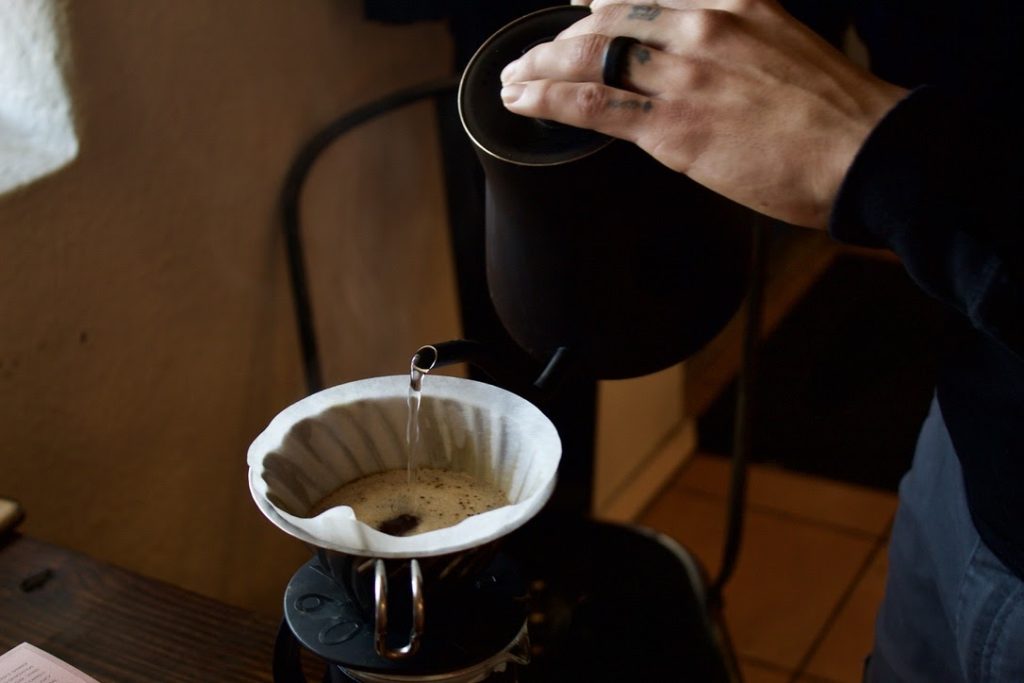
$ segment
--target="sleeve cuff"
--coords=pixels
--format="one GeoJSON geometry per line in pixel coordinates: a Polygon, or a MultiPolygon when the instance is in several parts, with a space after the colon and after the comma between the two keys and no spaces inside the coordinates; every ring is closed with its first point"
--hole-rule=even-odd
{"type": "Polygon", "coordinates": [[[894,241],[901,232],[921,223],[941,202],[935,200],[935,180],[950,175],[949,150],[943,146],[958,126],[952,108],[947,106],[942,95],[934,87],[924,86],[912,91],[889,111],[870,133],[855,158],[842,182],[831,212],[828,229],[831,235],[839,241],[860,246],[895,248],[894,241]]]}

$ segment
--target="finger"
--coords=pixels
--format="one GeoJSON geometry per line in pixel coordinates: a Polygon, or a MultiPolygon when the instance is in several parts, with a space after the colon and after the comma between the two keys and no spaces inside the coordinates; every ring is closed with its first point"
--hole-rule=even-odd
{"type": "MultiPolygon", "coordinates": [[[[501,75],[502,84],[548,79],[575,82],[602,82],[605,55],[613,38],[597,34],[589,34],[539,45],[517,60],[506,66],[501,75]]],[[[626,67],[621,76],[624,89],[643,94],[655,96],[663,93],[664,85],[673,81],[679,67],[669,55],[643,44],[635,44],[628,49],[625,62],[626,67]]]]}
{"type": "Polygon", "coordinates": [[[691,10],[687,9],[678,10],[657,5],[641,4],[614,3],[579,20],[558,34],[555,42],[593,33],[609,36],[628,36],[659,49],[664,49],[681,35],[689,35],[700,28],[699,24],[708,14],[725,15],[729,13],[714,9],[691,10]]]}
{"type": "Polygon", "coordinates": [[[769,17],[778,16],[781,10],[773,0],[663,0],[658,4],[633,0],[594,0],[591,14],[581,19],[561,32],[556,39],[564,39],[587,33],[599,33],[607,35],[629,35],[663,50],[676,36],[703,32],[708,22],[740,17],[753,20],[763,20],[769,17]]]}
{"type": "Polygon", "coordinates": [[[675,11],[654,5],[644,4],[631,5],[619,3],[606,6],[601,12],[594,12],[571,25],[558,34],[555,41],[593,33],[612,36],[621,35],[628,35],[644,42],[652,42],[655,30],[665,35],[671,31],[671,20],[667,16],[675,11]]]}
{"type": "Polygon", "coordinates": [[[711,9],[731,12],[739,14],[744,14],[760,5],[767,5],[772,0],[658,0],[654,3],[649,0],[593,0],[588,4],[594,12],[616,5],[647,6],[678,10],[690,10],[711,9]]]}
{"type": "Polygon", "coordinates": [[[575,83],[547,80],[541,80],[522,83],[513,83],[502,88],[501,96],[506,108],[515,113],[536,118],[551,120],[578,127],[596,130],[618,138],[636,142],[641,130],[650,126],[650,118],[659,116],[658,108],[664,104],[651,98],[595,83],[575,83]]]}
{"type": "Polygon", "coordinates": [[[572,0],[571,4],[574,5],[578,5],[587,6],[591,4],[591,0],[572,0]]]}
{"type": "Polygon", "coordinates": [[[697,61],[706,60],[712,55],[735,48],[737,39],[760,30],[763,35],[766,25],[773,31],[780,26],[761,24],[757,18],[743,17],[721,10],[664,10],[656,8],[658,14],[649,14],[650,5],[638,5],[634,8],[644,8],[643,20],[631,19],[627,11],[631,5],[617,4],[608,11],[592,14],[566,29],[554,42],[559,42],[590,33],[613,37],[632,37],[649,47],[673,56],[697,61]]]}

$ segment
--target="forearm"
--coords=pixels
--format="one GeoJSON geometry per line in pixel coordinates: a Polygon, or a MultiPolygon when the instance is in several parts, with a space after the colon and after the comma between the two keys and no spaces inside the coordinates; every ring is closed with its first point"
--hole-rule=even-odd
{"type": "Polygon", "coordinates": [[[921,88],[910,94],[885,117],[867,139],[842,183],[828,227],[837,240],[889,248],[899,255],[911,276],[925,291],[956,308],[976,326],[1024,358],[1024,281],[1022,264],[1024,213],[1019,197],[1022,175],[1019,159],[1021,136],[1005,115],[974,110],[937,88],[921,88]]]}

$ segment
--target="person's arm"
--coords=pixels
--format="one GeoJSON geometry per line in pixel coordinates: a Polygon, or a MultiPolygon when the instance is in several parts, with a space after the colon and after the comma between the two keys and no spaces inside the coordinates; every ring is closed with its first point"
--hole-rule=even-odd
{"type": "Polygon", "coordinates": [[[917,88],[882,119],[858,153],[841,187],[830,220],[830,233],[840,241],[891,248],[901,259],[908,272],[925,291],[958,309],[978,328],[1024,358],[1024,205],[1020,202],[1024,173],[1021,166],[1022,134],[1008,107],[983,111],[974,98],[935,87],[917,88]]]}
{"type": "Polygon", "coordinates": [[[866,73],[783,11],[773,0],[664,0],[659,6],[594,0],[593,15],[571,27],[551,43],[540,45],[505,70],[503,96],[510,111],[595,129],[634,142],[668,166],[757,211],[797,225],[830,229],[839,240],[892,248],[922,288],[963,312],[976,326],[1024,357],[1024,271],[1021,238],[1024,218],[1018,197],[1022,185],[1020,125],[1010,116],[986,115],[963,106],[963,98],[926,88],[910,93],[866,73]],[[599,84],[603,50],[617,34],[637,38],[642,44],[631,49],[626,91],[599,84]]]}
{"type": "Polygon", "coordinates": [[[555,41],[537,46],[504,70],[502,97],[510,111],[593,129],[634,142],[663,163],[715,191],[762,213],[797,225],[824,228],[840,182],[867,134],[906,91],[873,77],[787,13],[774,0],[664,0],[659,4],[591,2],[592,14],[564,31],[555,41]],[[600,84],[604,49],[615,36],[631,36],[641,42],[630,50],[625,91],[600,84]]]}

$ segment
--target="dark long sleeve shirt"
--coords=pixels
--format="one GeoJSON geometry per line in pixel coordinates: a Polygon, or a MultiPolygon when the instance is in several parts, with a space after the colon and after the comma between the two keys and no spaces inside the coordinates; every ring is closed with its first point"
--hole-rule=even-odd
{"type": "Polygon", "coordinates": [[[962,313],[975,332],[943,369],[937,384],[938,401],[963,469],[969,507],[982,540],[1017,574],[1024,578],[1024,201],[1024,112],[1014,91],[1022,86],[1024,3],[988,2],[966,5],[939,0],[932,2],[886,0],[860,3],[860,26],[881,76],[915,89],[881,121],[860,150],[841,187],[830,222],[830,232],[841,241],[893,249],[921,289],[962,313]]]}

